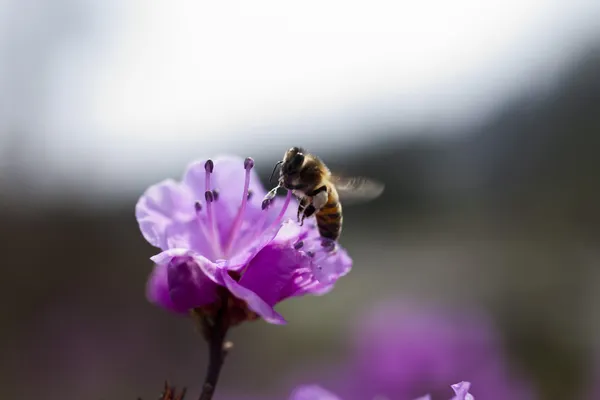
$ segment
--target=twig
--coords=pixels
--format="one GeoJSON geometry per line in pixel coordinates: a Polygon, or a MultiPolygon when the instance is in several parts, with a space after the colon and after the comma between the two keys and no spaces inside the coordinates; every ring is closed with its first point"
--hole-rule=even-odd
{"type": "Polygon", "coordinates": [[[223,364],[225,357],[232,346],[231,342],[225,342],[226,335],[229,328],[229,322],[226,315],[227,305],[227,299],[225,298],[221,307],[214,318],[205,316],[201,316],[201,322],[204,334],[207,340],[209,349],[209,359],[207,371],[199,400],[211,400],[215,391],[223,364]]]}

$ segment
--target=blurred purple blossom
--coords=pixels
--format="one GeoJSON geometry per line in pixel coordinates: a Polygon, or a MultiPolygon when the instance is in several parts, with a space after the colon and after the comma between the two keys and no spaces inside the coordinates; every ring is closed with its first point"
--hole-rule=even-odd
{"type": "Polygon", "coordinates": [[[285,199],[262,200],[267,194],[253,169],[254,163],[251,158],[220,157],[215,159],[195,162],[188,166],[181,182],[166,180],[148,188],[136,204],[136,216],[142,234],[148,242],[163,251],[150,258],[156,265],[149,279],[147,293],[149,300],[173,312],[186,313],[193,308],[209,308],[217,301],[219,290],[226,290],[230,293],[229,306],[237,311],[237,322],[259,316],[271,323],[282,324],[286,321],[273,307],[286,298],[311,294],[323,294],[331,290],[336,280],[351,270],[352,261],[345,251],[336,245],[333,249],[323,246],[314,222],[300,226],[295,222],[295,211],[290,191],[285,199]]]}
{"type": "MultiPolygon", "coordinates": [[[[290,400],[342,400],[337,396],[321,387],[317,385],[305,385],[297,388],[293,391],[290,400]]],[[[470,383],[464,381],[450,386],[456,395],[449,400],[475,400],[475,398],[469,393],[470,383]]],[[[414,400],[431,400],[431,396],[426,395],[414,400]]]]}
{"type": "Polygon", "coordinates": [[[304,385],[298,387],[294,389],[289,399],[290,400],[341,400],[339,397],[321,387],[317,385],[304,385]]]}
{"type": "Polygon", "coordinates": [[[472,310],[460,310],[412,304],[398,301],[390,301],[377,306],[357,319],[358,325],[354,331],[353,354],[343,366],[320,371],[318,376],[313,374],[303,379],[315,382],[331,390],[344,400],[380,399],[408,400],[417,398],[428,392],[434,399],[448,399],[452,394],[448,385],[466,376],[475,388],[473,395],[477,398],[489,400],[531,400],[536,398],[531,387],[506,359],[500,338],[492,323],[485,314],[472,310]]]}
{"type": "Polygon", "coordinates": [[[585,383],[582,392],[581,399],[585,400],[594,399],[600,399],[600,353],[599,349],[593,348],[591,352],[591,358],[590,356],[591,363],[588,372],[585,377],[585,383]]]}

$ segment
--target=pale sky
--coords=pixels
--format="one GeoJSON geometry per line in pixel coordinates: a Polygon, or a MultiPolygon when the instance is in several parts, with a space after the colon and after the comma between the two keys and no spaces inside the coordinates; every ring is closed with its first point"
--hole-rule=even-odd
{"type": "MultiPolygon", "coordinates": [[[[112,0],[103,2],[59,0],[52,11],[56,26],[41,11],[31,14],[26,4],[43,2],[7,0],[11,7],[0,14],[10,22],[1,39],[5,45],[21,36],[23,54],[27,54],[29,41],[47,34],[91,11],[93,19],[71,29],[78,33],[64,39],[56,51],[49,55],[43,83],[44,101],[29,111],[30,98],[12,104],[13,113],[0,113],[4,124],[16,118],[24,128],[44,136],[34,142],[26,168],[36,176],[44,172],[39,184],[51,191],[57,181],[93,194],[137,192],[147,183],[179,174],[191,159],[230,151],[245,156],[278,153],[293,145],[327,149],[343,144],[356,146],[372,140],[373,127],[391,125],[408,128],[423,125],[460,127],[479,120],[511,93],[543,85],[595,30],[600,17],[600,2],[543,0],[365,1],[212,1],[112,0]],[[59,10],[62,5],[66,11],[78,7],[79,13],[66,19],[59,10]],[[41,29],[40,20],[49,25],[41,29]]],[[[38,87],[28,87],[30,97],[36,98],[38,87]]],[[[19,85],[8,86],[18,92],[19,85]]]]}

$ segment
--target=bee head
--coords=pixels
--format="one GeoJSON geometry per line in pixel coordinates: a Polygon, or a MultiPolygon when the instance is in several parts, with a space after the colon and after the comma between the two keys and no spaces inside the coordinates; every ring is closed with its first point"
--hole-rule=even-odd
{"type": "Polygon", "coordinates": [[[281,170],[283,174],[293,174],[298,173],[303,163],[305,158],[303,149],[298,147],[292,147],[285,153],[282,165],[281,170]]]}

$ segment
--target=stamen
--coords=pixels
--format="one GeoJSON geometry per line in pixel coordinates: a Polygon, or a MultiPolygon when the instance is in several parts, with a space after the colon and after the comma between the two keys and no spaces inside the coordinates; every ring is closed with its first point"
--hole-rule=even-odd
{"type": "Polygon", "coordinates": [[[252,228],[241,237],[242,243],[239,243],[238,248],[244,248],[258,235],[262,232],[266,221],[268,216],[268,212],[262,212],[258,220],[252,224],[252,228]]]}
{"type": "MultiPolygon", "coordinates": [[[[272,204],[275,197],[277,190],[280,188],[277,186],[268,193],[267,194],[264,199],[261,206],[263,211],[260,216],[260,217],[256,222],[252,224],[252,229],[244,235],[246,239],[240,247],[245,247],[252,238],[264,231],[265,223],[267,221],[269,214],[266,210],[272,204]]],[[[273,227],[279,223],[283,215],[280,215],[267,229],[267,230],[273,227]]],[[[282,211],[284,213],[287,206],[289,204],[290,198],[287,198],[282,211]]]]}
{"type": "Polygon", "coordinates": [[[214,200],[214,195],[211,189],[211,175],[214,169],[214,165],[213,161],[209,159],[205,164],[205,199],[207,203],[207,215],[209,231],[208,239],[211,243],[211,246],[215,252],[215,257],[217,257],[222,253],[221,249],[220,240],[217,234],[214,215],[213,214],[213,208],[212,203],[214,200]]]}
{"type": "Polygon", "coordinates": [[[292,191],[288,191],[287,196],[278,216],[271,224],[267,229],[268,230],[269,230],[275,226],[280,224],[283,218],[291,200],[292,195],[292,191]]]}
{"type": "Polygon", "coordinates": [[[220,252],[220,249],[215,247],[214,240],[211,240],[211,236],[207,226],[203,221],[202,214],[201,214],[203,207],[201,201],[196,201],[194,205],[195,210],[199,229],[203,232],[204,235],[207,239],[210,245],[212,252],[212,258],[217,257],[220,252]]]}
{"type": "Polygon", "coordinates": [[[294,247],[295,250],[298,250],[302,248],[304,243],[302,242],[304,241],[299,241],[295,243],[293,247],[294,247]]]}
{"type": "Polygon", "coordinates": [[[212,192],[214,200],[215,201],[217,201],[219,196],[219,191],[217,189],[213,189],[212,192]]]}
{"type": "Polygon", "coordinates": [[[244,163],[245,173],[245,178],[243,191],[242,196],[242,202],[232,226],[228,241],[225,247],[225,254],[228,254],[231,248],[236,240],[239,233],[249,196],[248,195],[251,171],[254,165],[254,161],[251,157],[246,158],[244,163]]]}

